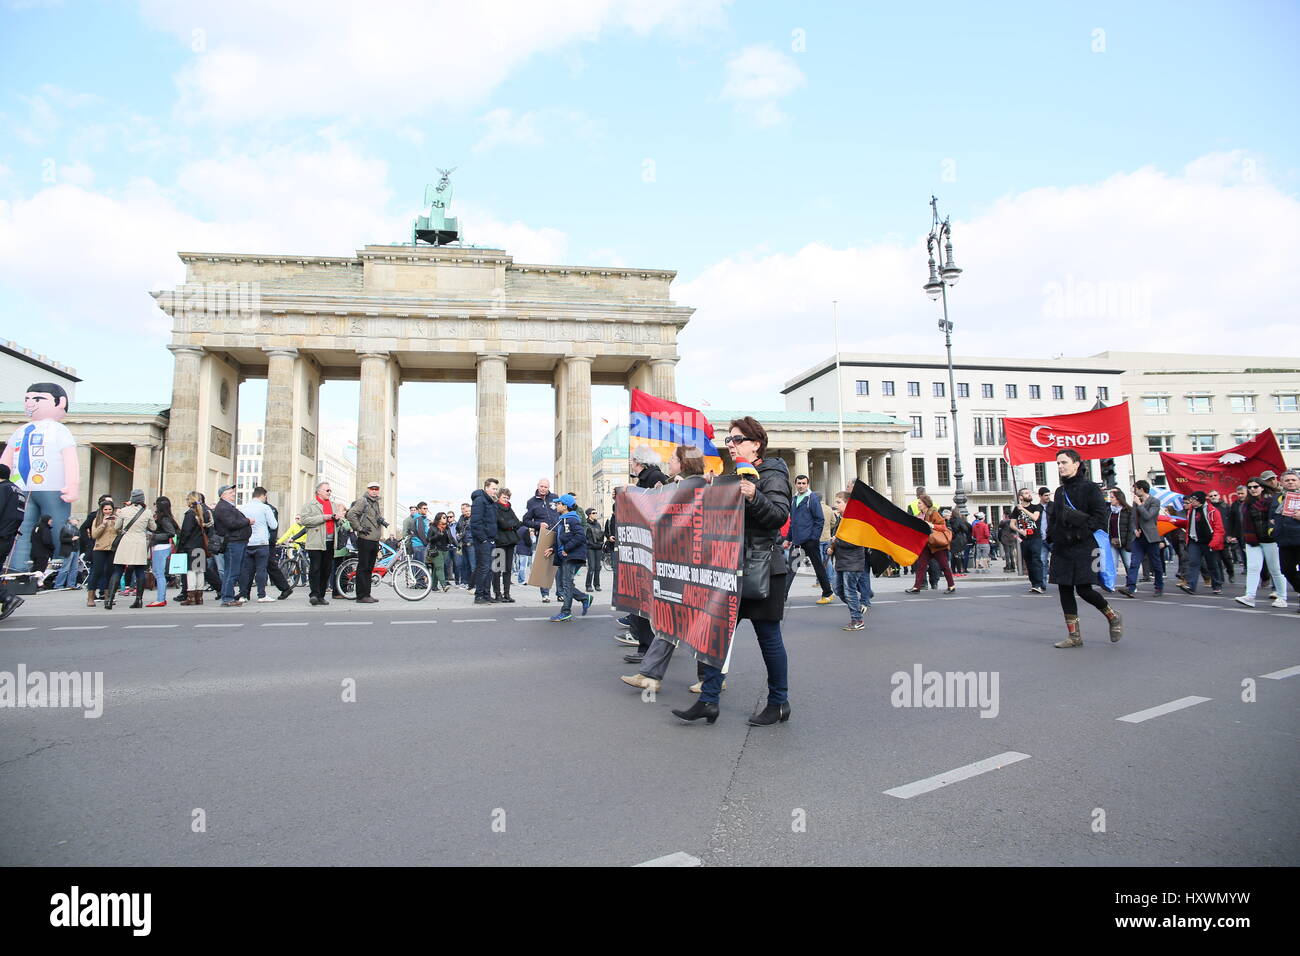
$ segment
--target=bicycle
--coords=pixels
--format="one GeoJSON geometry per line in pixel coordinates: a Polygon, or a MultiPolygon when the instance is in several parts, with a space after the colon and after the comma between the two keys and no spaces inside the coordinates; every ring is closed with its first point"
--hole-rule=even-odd
{"type": "Polygon", "coordinates": [[[295,587],[304,587],[308,585],[310,565],[309,557],[304,549],[295,547],[287,547],[281,546],[279,549],[278,564],[286,579],[295,587]]]}
{"type": "MultiPolygon", "coordinates": [[[[432,591],[432,575],[426,565],[413,559],[404,540],[397,549],[381,541],[379,544],[380,554],[376,560],[372,576],[372,587],[386,578],[400,598],[410,601],[422,600],[432,591]]],[[[359,560],[355,555],[342,560],[335,574],[335,590],[348,600],[356,600],[356,579],[359,560]]]]}

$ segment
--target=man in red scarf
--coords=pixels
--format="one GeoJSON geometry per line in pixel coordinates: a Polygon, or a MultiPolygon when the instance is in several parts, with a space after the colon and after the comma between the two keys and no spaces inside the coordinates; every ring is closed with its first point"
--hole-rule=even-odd
{"type": "Polygon", "coordinates": [[[330,590],[339,514],[338,503],[332,499],[330,482],[322,482],[317,485],[314,499],[306,504],[295,520],[307,530],[305,545],[310,561],[309,584],[311,606],[327,605],[326,595],[330,590]]]}

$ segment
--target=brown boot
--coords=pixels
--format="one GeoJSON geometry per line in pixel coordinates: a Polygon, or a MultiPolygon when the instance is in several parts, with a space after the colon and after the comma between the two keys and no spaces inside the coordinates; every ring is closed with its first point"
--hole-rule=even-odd
{"type": "Polygon", "coordinates": [[[1065,614],[1065,620],[1068,634],[1067,638],[1053,645],[1057,648],[1068,648],[1082,646],[1083,642],[1081,636],[1081,631],[1079,618],[1077,614],[1065,614]]]}
{"type": "Polygon", "coordinates": [[[1108,605],[1103,611],[1109,623],[1109,634],[1111,642],[1118,642],[1123,635],[1123,625],[1121,616],[1112,608],[1108,605]]]}

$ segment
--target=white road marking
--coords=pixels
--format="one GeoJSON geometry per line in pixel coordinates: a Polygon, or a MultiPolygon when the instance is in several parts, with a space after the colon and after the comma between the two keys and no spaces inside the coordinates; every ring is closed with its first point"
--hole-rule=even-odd
{"type": "Polygon", "coordinates": [[[242,624],[236,624],[232,623],[230,624],[198,624],[194,625],[196,629],[199,628],[239,628],[245,626],[242,624]]]}
{"type": "Polygon", "coordinates": [[[166,629],[175,628],[180,625],[175,624],[154,624],[150,625],[128,625],[123,628],[125,629],[166,629]]]}
{"type": "Polygon", "coordinates": [[[0,633],[22,631],[27,631],[34,630],[36,627],[0,627],[0,633]]]}
{"type": "Polygon", "coordinates": [[[541,616],[539,617],[515,617],[514,620],[519,621],[546,621],[550,619],[548,616],[541,616]]]}
{"type": "Polygon", "coordinates": [[[1295,676],[1300,675],[1300,665],[1291,667],[1260,676],[1263,679],[1280,680],[1295,676]]]}
{"type": "Polygon", "coordinates": [[[275,622],[273,623],[264,623],[259,626],[266,627],[278,627],[307,626],[309,622],[275,622]]]}
{"type": "Polygon", "coordinates": [[[894,599],[876,600],[873,597],[872,604],[873,606],[882,604],[886,604],[899,603],[899,601],[894,599]]]}
{"type": "Polygon", "coordinates": [[[701,860],[682,851],[677,852],[635,865],[637,867],[694,867],[703,865],[701,860]]]}
{"type": "Polygon", "coordinates": [[[1116,718],[1120,721],[1132,723],[1138,723],[1211,700],[1211,698],[1198,696],[1188,696],[1167,703],[1116,718]]]}
{"type": "Polygon", "coordinates": [[[927,778],[884,791],[884,794],[906,799],[944,787],[949,785],[1029,758],[1028,754],[1010,751],[927,778]]]}
{"type": "Polygon", "coordinates": [[[340,622],[325,622],[325,626],[368,626],[374,623],[370,621],[360,622],[342,621],[340,622]]]}
{"type": "Polygon", "coordinates": [[[584,615],[588,618],[609,618],[613,616],[612,614],[592,614],[588,613],[590,614],[584,615]]]}
{"type": "Polygon", "coordinates": [[[429,624],[437,624],[437,620],[402,620],[400,621],[389,621],[390,625],[406,625],[429,624]]]}
{"type": "Polygon", "coordinates": [[[108,625],[100,625],[96,626],[63,626],[52,628],[53,631],[76,630],[90,630],[105,629],[108,625]]]}
{"type": "Polygon", "coordinates": [[[453,619],[450,623],[465,623],[488,622],[496,622],[497,619],[493,619],[453,619]]]}

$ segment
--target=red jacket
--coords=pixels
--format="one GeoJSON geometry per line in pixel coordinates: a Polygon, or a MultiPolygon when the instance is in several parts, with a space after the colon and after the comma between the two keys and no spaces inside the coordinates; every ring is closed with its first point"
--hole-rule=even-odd
{"type": "MultiPolygon", "coordinates": [[[[1225,531],[1221,515],[1217,508],[1207,504],[1198,509],[1205,512],[1211,531],[1211,539],[1209,546],[1211,550],[1223,550],[1225,542],[1225,531]]],[[[1182,528],[1188,528],[1188,518],[1173,517],[1169,519],[1175,526],[1182,528]]],[[[1196,509],[1189,509],[1189,516],[1191,511],[1196,509]]]]}

